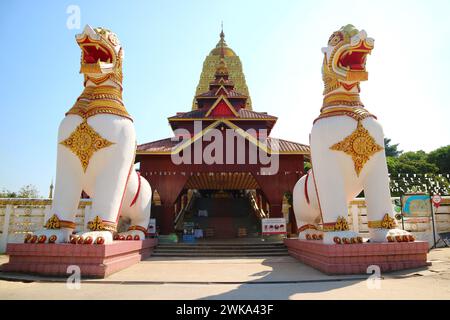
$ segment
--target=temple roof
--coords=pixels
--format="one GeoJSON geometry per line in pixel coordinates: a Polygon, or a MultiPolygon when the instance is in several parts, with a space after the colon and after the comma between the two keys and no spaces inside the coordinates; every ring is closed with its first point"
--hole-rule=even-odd
{"type": "MultiPolygon", "coordinates": [[[[283,154],[300,154],[309,155],[310,151],[309,146],[302,144],[286,140],[268,137],[266,141],[267,146],[272,150],[278,145],[278,153],[283,154]]],[[[168,138],[160,140],[143,144],[137,146],[137,154],[156,154],[160,153],[165,154],[170,153],[175,146],[180,142],[178,141],[172,141],[172,138],[168,138]]]]}
{"type": "MultiPolygon", "coordinates": [[[[269,115],[265,112],[257,112],[246,109],[240,109],[238,112],[238,117],[236,117],[236,120],[269,120],[276,121],[278,118],[275,116],[269,115]]],[[[188,112],[181,112],[174,116],[168,118],[169,121],[177,120],[182,119],[202,119],[207,120],[206,115],[209,110],[205,109],[199,109],[188,112]]]]}
{"type": "Polygon", "coordinates": [[[223,30],[220,35],[220,41],[205,61],[204,66],[195,98],[195,106],[193,110],[188,112],[179,112],[168,119],[173,130],[182,128],[188,131],[186,140],[185,133],[179,137],[184,136],[181,145],[178,139],[169,138],[143,144],[137,146],[137,154],[146,155],[175,154],[183,150],[213,129],[219,127],[222,131],[225,125],[268,154],[305,155],[308,159],[310,151],[309,146],[302,144],[285,140],[268,137],[264,140],[258,139],[269,135],[278,118],[263,112],[252,111],[247,88],[240,61],[233,51],[226,46],[223,30]],[[194,122],[200,120],[205,122],[200,133],[196,133],[194,122]],[[260,135],[246,129],[267,130],[260,135]]]}

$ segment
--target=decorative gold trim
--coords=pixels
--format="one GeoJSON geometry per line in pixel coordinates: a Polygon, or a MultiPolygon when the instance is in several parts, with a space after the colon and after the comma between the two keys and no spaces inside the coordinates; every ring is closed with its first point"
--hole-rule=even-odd
{"type": "Polygon", "coordinates": [[[60,229],[61,225],[60,226],[60,221],[57,215],[55,214],[50,218],[49,218],[45,224],[45,228],[48,229],[60,229]]]}
{"type": "Polygon", "coordinates": [[[384,149],[384,148],[377,144],[374,138],[370,134],[367,129],[364,128],[360,121],[358,121],[356,129],[348,136],[341,141],[331,146],[329,150],[341,151],[351,156],[354,163],[354,167],[357,175],[358,176],[366,163],[370,158],[374,154],[384,149]]]}
{"type": "Polygon", "coordinates": [[[62,228],[75,229],[76,225],[75,223],[70,221],[60,220],[58,216],[55,214],[50,218],[48,219],[44,226],[47,229],[60,229],[62,228]]]}
{"type": "Polygon", "coordinates": [[[317,121],[324,118],[339,116],[347,116],[352,118],[357,121],[361,121],[365,119],[365,118],[372,117],[376,119],[376,118],[377,117],[370,113],[366,110],[362,108],[347,108],[353,110],[347,110],[344,108],[332,108],[321,113],[320,116],[316,118],[313,122],[313,124],[317,121]]]}
{"type": "Polygon", "coordinates": [[[318,230],[316,226],[311,224],[307,224],[300,227],[298,230],[299,233],[304,231],[307,230],[318,230]]]}
{"type": "Polygon", "coordinates": [[[94,231],[107,231],[116,232],[117,230],[117,224],[112,222],[104,221],[98,216],[96,216],[93,220],[88,222],[87,227],[89,230],[94,231]]]}
{"type": "Polygon", "coordinates": [[[359,93],[355,93],[337,92],[338,93],[333,93],[325,96],[323,100],[323,105],[322,109],[326,107],[339,105],[354,106],[360,106],[364,107],[360,99],[359,93]]]}
{"type": "Polygon", "coordinates": [[[338,220],[334,223],[323,223],[322,228],[323,231],[326,232],[343,231],[347,231],[349,230],[349,226],[347,221],[345,217],[341,216],[340,216],[336,219],[338,220]]]}
{"type": "Polygon", "coordinates": [[[368,221],[368,227],[371,228],[391,229],[397,228],[396,227],[397,225],[395,219],[391,217],[390,216],[389,214],[385,214],[382,220],[370,221],[368,221]]]}
{"type": "Polygon", "coordinates": [[[60,220],[60,228],[74,229],[76,228],[76,224],[75,223],[70,221],[60,220]]]}
{"type": "Polygon", "coordinates": [[[147,233],[147,228],[141,227],[143,226],[134,225],[132,227],[131,225],[128,229],[128,231],[134,231],[132,230],[142,231],[143,233],[147,233]]]}
{"type": "Polygon", "coordinates": [[[94,153],[103,148],[113,145],[114,143],[109,141],[105,139],[99,134],[87,123],[85,118],[82,123],[79,125],[77,127],[67,139],[66,139],[59,143],[72,151],[79,159],[81,163],[84,172],[85,172],[89,164],[90,159],[94,153]]]}
{"type": "Polygon", "coordinates": [[[103,113],[121,116],[133,120],[125,108],[122,99],[122,94],[121,89],[110,86],[100,86],[96,87],[92,86],[87,86],[77,100],[73,107],[65,115],[72,114],[78,115],[85,119],[95,115],[103,113]]]}
{"type": "MultiPolygon", "coordinates": [[[[2,198],[4,199],[0,199],[0,206],[12,205],[15,206],[44,206],[51,205],[53,201],[51,200],[53,199],[36,199],[16,198],[2,198]]],[[[91,205],[91,201],[81,201],[79,204],[78,208],[82,209],[88,205],[91,205]]]]}

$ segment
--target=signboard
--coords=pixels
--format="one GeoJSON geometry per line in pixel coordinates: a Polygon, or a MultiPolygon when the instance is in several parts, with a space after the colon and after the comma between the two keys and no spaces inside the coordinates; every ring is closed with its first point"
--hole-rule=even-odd
{"type": "Polygon", "coordinates": [[[188,235],[192,235],[194,234],[194,230],[195,226],[194,222],[184,222],[183,225],[183,233],[188,235]]]}
{"type": "Polygon", "coordinates": [[[402,209],[402,213],[404,217],[431,217],[431,209],[430,196],[426,194],[406,194],[401,197],[402,209]]]}
{"type": "Polygon", "coordinates": [[[287,234],[286,227],[286,219],[284,218],[269,218],[265,219],[262,219],[262,234],[265,235],[287,234]]]}
{"type": "Polygon", "coordinates": [[[149,235],[155,235],[156,231],[156,219],[151,219],[149,220],[148,231],[147,231],[149,235]]]}
{"type": "Polygon", "coordinates": [[[437,208],[440,206],[442,199],[442,197],[440,195],[436,194],[432,196],[432,201],[434,206],[437,208]]]}

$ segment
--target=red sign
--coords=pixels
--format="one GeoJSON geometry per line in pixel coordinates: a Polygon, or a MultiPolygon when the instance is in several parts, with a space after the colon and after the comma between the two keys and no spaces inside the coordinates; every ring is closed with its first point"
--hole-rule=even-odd
{"type": "Polygon", "coordinates": [[[436,194],[432,196],[432,201],[434,206],[437,208],[440,206],[442,199],[442,197],[440,195],[436,194]]]}

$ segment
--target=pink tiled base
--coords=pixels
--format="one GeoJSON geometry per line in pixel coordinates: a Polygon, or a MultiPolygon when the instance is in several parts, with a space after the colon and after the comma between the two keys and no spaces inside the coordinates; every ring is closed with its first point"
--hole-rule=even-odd
{"type": "Polygon", "coordinates": [[[82,277],[103,278],[128,267],[148,257],[152,254],[154,248],[157,244],[157,239],[148,239],[141,241],[115,241],[111,244],[105,245],[61,244],[13,244],[11,243],[7,245],[7,253],[9,256],[9,262],[1,266],[1,271],[6,272],[17,272],[44,275],[61,276],[68,276],[67,269],[69,265],[76,265],[80,267],[82,277]]]}
{"type": "Polygon", "coordinates": [[[324,244],[319,241],[314,241],[291,239],[285,239],[284,242],[288,249],[290,255],[304,263],[317,269],[327,274],[366,274],[368,265],[378,265],[383,273],[384,272],[427,266],[427,261],[428,243],[421,241],[398,243],[373,243],[330,245],[324,244]]]}

